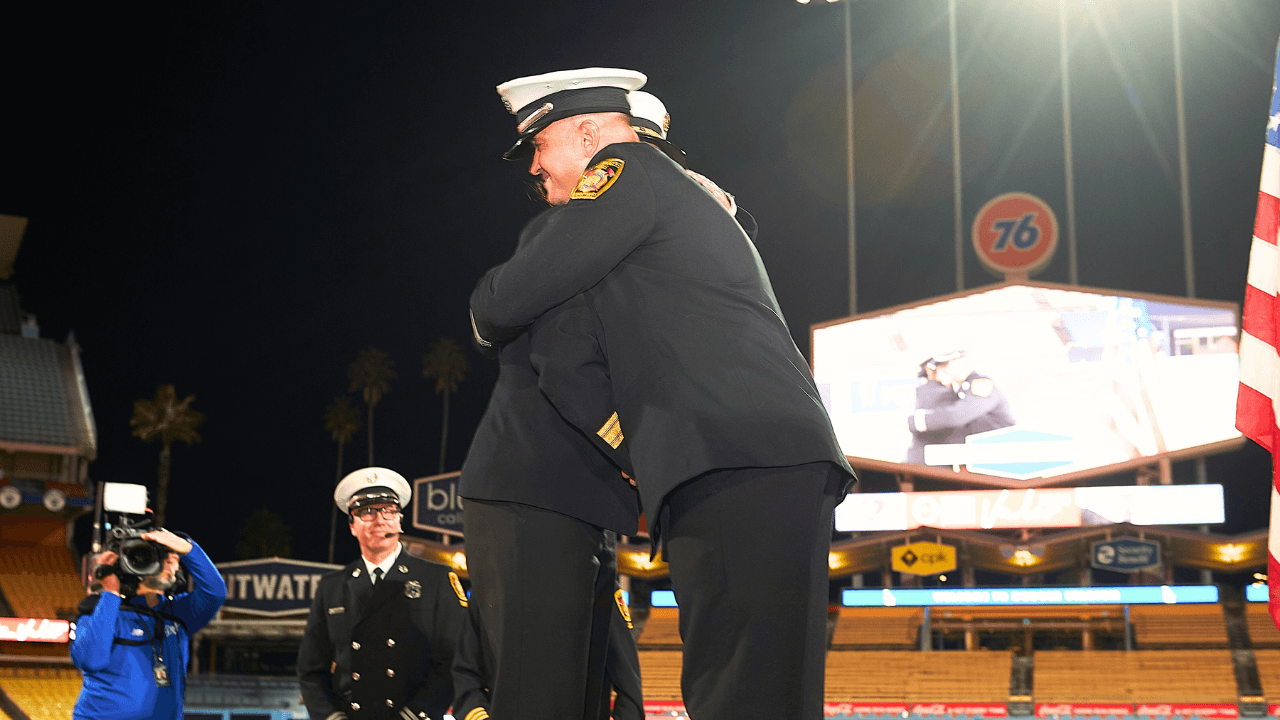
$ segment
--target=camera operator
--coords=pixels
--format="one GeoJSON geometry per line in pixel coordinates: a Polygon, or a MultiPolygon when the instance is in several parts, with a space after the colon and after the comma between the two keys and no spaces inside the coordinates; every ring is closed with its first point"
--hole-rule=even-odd
{"type": "Polygon", "coordinates": [[[226,598],[226,584],[203,550],[197,544],[162,528],[141,534],[140,539],[151,545],[161,566],[157,573],[137,576],[122,568],[118,553],[110,550],[99,554],[89,595],[81,602],[71,654],[74,665],[83,672],[83,688],[72,713],[75,720],[181,719],[190,636],[205,626],[214,616],[226,598]],[[192,578],[192,590],[187,592],[184,572],[192,578]]]}

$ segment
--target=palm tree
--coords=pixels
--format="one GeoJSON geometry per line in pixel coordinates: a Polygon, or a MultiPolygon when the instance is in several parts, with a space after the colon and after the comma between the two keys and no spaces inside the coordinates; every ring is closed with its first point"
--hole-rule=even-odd
{"type": "Polygon", "coordinates": [[[450,393],[455,392],[469,370],[469,364],[464,350],[451,338],[441,338],[423,358],[423,376],[428,379],[436,379],[435,391],[439,394],[443,393],[443,414],[438,473],[444,473],[446,453],[447,434],[449,422],[449,401],[450,393]]]}
{"type": "MultiPolygon", "coordinates": [[[[325,428],[331,432],[332,439],[338,444],[337,467],[335,485],[340,482],[343,475],[343,453],[344,445],[351,440],[358,427],[359,421],[358,411],[348,396],[337,396],[327,408],[325,416],[325,428]]],[[[328,562],[333,563],[336,528],[336,504],[331,504],[331,526],[328,551],[328,562]]]]}
{"type": "Polygon", "coordinates": [[[349,392],[360,392],[362,398],[368,406],[368,466],[374,465],[374,432],[373,413],[374,407],[389,390],[389,382],[398,377],[394,370],[394,363],[387,354],[371,346],[359,354],[357,358],[349,367],[348,374],[350,383],[349,392]]]}
{"type": "Polygon", "coordinates": [[[162,445],[159,461],[156,496],[154,505],[155,527],[164,527],[170,471],[171,444],[177,440],[188,445],[200,442],[202,437],[195,430],[205,419],[204,413],[190,409],[195,395],[189,395],[181,401],[177,400],[174,384],[159,385],[154,400],[136,400],[130,424],[133,428],[133,435],[147,442],[158,438],[162,445]]]}

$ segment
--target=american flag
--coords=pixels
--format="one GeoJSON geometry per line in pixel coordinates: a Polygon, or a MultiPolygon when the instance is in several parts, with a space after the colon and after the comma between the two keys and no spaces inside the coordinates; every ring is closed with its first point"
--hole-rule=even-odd
{"type": "MultiPolygon", "coordinates": [[[[1280,300],[1276,297],[1280,275],[1280,253],[1277,249],[1277,231],[1280,226],[1280,93],[1273,82],[1273,94],[1267,130],[1242,322],[1243,332],[1240,344],[1240,384],[1237,405],[1236,426],[1243,434],[1272,453],[1273,469],[1268,549],[1269,611],[1273,621],[1280,627],[1280,494],[1277,490],[1280,473],[1280,432],[1277,428],[1280,404],[1280,355],[1276,352],[1280,341],[1280,300]]],[[[1277,47],[1276,79],[1280,83],[1280,46],[1277,47]]]]}

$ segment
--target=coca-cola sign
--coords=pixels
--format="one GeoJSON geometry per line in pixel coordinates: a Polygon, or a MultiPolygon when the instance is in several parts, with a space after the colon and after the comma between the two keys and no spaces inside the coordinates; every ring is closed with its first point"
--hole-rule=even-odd
{"type": "Polygon", "coordinates": [[[1110,716],[1121,717],[1133,714],[1133,706],[1126,704],[1110,704],[1088,703],[1083,704],[1067,703],[1040,703],[1035,706],[1036,718],[1051,718],[1068,716],[1081,717],[1103,717],[1110,716]]]}
{"type": "Polygon", "coordinates": [[[973,717],[1003,718],[1008,717],[1008,709],[1004,703],[916,703],[911,706],[910,712],[915,715],[928,716],[948,716],[965,715],[973,717]]]}
{"type": "Polygon", "coordinates": [[[57,619],[11,618],[0,618],[0,641],[65,643],[70,641],[70,623],[66,620],[57,619]]]}
{"type": "Polygon", "coordinates": [[[1137,704],[1136,714],[1140,716],[1188,717],[1195,716],[1202,718],[1219,718],[1230,719],[1239,718],[1239,706],[1234,704],[1137,704]]]}
{"type": "Polygon", "coordinates": [[[877,703],[865,702],[829,702],[824,704],[824,717],[831,718],[843,718],[873,715],[906,715],[909,709],[906,703],[877,703]]]}

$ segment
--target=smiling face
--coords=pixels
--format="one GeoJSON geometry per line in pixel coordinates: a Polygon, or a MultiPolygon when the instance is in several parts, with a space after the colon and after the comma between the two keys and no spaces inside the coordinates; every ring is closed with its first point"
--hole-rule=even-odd
{"type": "Polygon", "coordinates": [[[554,206],[568,203],[573,191],[594,155],[608,145],[620,142],[638,142],[637,136],[631,127],[628,116],[620,113],[595,113],[569,117],[553,122],[533,137],[531,144],[533,151],[529,172],[538,177],[548,203],[554,206]]]}
{"type": "Polygon", "coordinates": [[[549,205],[561,205],[567,203],[592,154],[587,152],[582,141],[583,135],[578,125],[582,118],[578,116],[562,119],[551,124],[532,139],[533,154],[529,172],[539,178],[549,205]]]}
{"type": "Polygon", "coordinates": [[[396,503],[380,503],[352,510],[350,525],[352,535],[358,540],[363,556],[377,555],[395,548],[399,542],[399,535],[402,531],[400,508],[396,503]]]}

